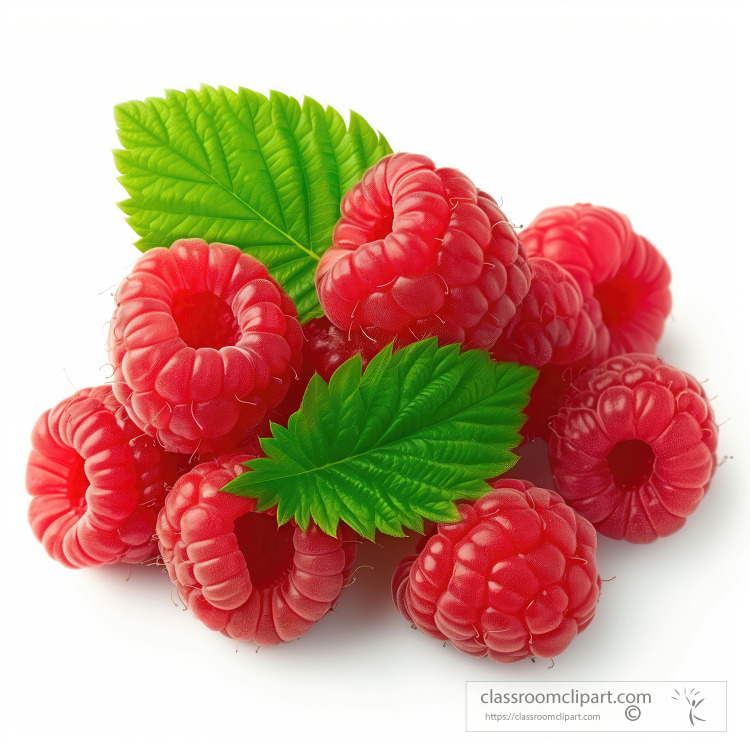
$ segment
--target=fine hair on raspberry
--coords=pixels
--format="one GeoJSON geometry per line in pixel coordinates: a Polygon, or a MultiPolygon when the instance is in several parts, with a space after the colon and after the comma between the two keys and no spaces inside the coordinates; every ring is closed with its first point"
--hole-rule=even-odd
{"type": "Polygon", "coordinates": [[[701,502],[715,472],[718,431],[711,406],[702,387],[695,378],[649,354],[630,354],[611,358],[595,369],[582,373],[562,396],[557,413],[553,418],[549,449],[550,462],[557,487],[567,503],[591,522],[605,536],[644,544],[678,531],[701,502]]]}
{"type": "Polygon", "coordinates": [[[233,246],[193,239],[176,241],[170,248],[151,249],[140,258],[116,294],[117,307],[112,318],[109,337],[110,360],[115,370],[113,377],[114,392],[135,423],[170,451],[208,455],[221,453],[249,439],[273,407],[281,401],[300,366],[302,335],[294,304],[260,262],[233,246]]]}

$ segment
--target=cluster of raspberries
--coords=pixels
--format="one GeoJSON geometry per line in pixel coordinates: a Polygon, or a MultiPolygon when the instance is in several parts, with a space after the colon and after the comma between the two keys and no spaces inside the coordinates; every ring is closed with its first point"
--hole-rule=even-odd
{"type": "Polygon", "coordinates": [[[360,354],[364,366],[391,340],[398,348],[427,337],[489,351],[495,360],[519,362],[541,370],[527,410],[524,438],[547,440],[558,493],[518,480],[495,479],[484,498],[458,504],[461,521],[435,525],[392,575],[393,598],[399,612],[420,630],[469,654],[503,662],[558,654],[592,621],[601,589],[596,560],[596,532],[633,542],[649,542],[679,529],[704,496],[716,467],[717,427],[703,388],[695,379],[656,358],[655,351],[671,306],[670,271],[661,254],[617,211],[587,204],[545,210],[519,236],[496,202],[457,170],[438,168],[425,156],[400,153],[383,157],[344,197],[330,247],[318,265],[315,284],[325,316],[300,327],[294,304],[259,261],[231,246],[191,239],[146,252],[118,290],[108,338],[113,384],[80,391],[41,416],[34,429],[27,475],[32,530],[53,558],[70,567],[150,560],[160,555],[176,588],[200,621],[230,637],[268,645],[297,638],[330,611],[351,579],[358,538],[342,523],[335,538],[311,525],[305,533],[291,521],[279,527],[273,511],[255,512],[255,502],[220,491],[260,450],[258,438],[269,434],[269,421],[287,424],[315,371],[327,381],[343,361],[360,354]]]}
{"type": "Polygon", "coordinates": [[[178,592],[201,622],[234,638],[270,645],[299,638],[334,606],[351,576],[356,547],[353,531],[345,527],[333,538],[313,526],[305,532],[291,523],[278,528],[274,512],[255,512],[255,502],[221,492],[221,488],[244,470],[243,463],[260,455],[258,436],[268,431],[269,412],[281,402],[301,365],[302,333],[294,304],[260,262],[232,246],[192,239],[146,252],[117,291],[108,342],[113,384],[81,390],[42,415],[34,426],[27,475],[30,526],[49,554],[63,565],[76,568],[120,562],[142,563],[160,555],[178,592]]]}

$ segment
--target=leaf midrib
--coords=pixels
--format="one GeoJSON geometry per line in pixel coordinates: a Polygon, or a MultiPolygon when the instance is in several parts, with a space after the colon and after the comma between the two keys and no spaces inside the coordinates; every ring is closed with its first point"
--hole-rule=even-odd
{"type": "MultiPolygon", "coordinates": [[[[209,172],[173,146],[170,141],[165,141],[157,135],[146,128],[127,111],[121,110],[135,125],[151,135],[164,147],[202,173],[234,199],[251,211],[276,232],[286,238],[318,263],[321,257],[317,253],[301,244],[290,235],[277,226],[234,191],[229,189],[219,181],[209,172]]],[[[183,179],[170,174],[171,178],[178,181],[183,179]]],[[[222,152],[226,160],[226,155],[222,146],[222,152]]],[[[215,216],[210,218],[222,219],[222,217],[215,216]]]]}

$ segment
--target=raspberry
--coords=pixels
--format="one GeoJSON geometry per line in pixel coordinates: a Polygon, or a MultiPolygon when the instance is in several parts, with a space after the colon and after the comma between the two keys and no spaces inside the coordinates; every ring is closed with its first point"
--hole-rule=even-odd
{"type": "Polygon", "coordinates": [[[283,398],[299,365],[302,337],[294,304],[258,261],[233,246],[193,239],[176,241],[171,247],[149,250],[139,260],[116,294],[117,304],[110,329],[110,359],[115,369],[114,392],[135,423],[169,450],[184,453],[218,453],[247,440],[266,415],[283,398]]]}
{"type": "Polygon", "coordinates": [[[497,662],[515,662],[529,656],[552,657],[563,651],[592,620],[599,596],[600,582],[596,562],[596,534],[591,524],[568,507],[556,493],[536,487],[523,480],[501,479],[491,483],[496,489],[475,502],[458,504],[461,522],[440,525],[419,554],[403,559],[392,579],[393,598],[400,613],[432,638],[450,641],[457,649],[476,657],[488,655],[497,662]]]}
{"type": "Polygon", "coordinates": [[[174,479],[163,464],[164,452],[153,439],[145,435],[128,417],[115,398],[109,385],[83,389],[40,416],[32,431],[32,449],[27,463],[26,486],[32,498],[28,513],[31,528],[50,556],[67,567],[78,568],[121,562],[141,562],[155,556],[158,548],[153,538],[157,514],[163,505],[166,493],[165,485],[174,479]]]}
{"type": "Polygon", "coordinates": [[[333,245],[323,256],[316,271],[316,286],[323,309],[330,320],[344,331],[357,331],[382,344],[395,338],[405,343],[436,335],[442,344],[461,342],[468,348],[491,348],[529,289],[530,273],[525,252],[508,220],[492,198],[477,189],[467,177],[455,169],[437,169],[429,158],[404,152],[383,157],[342,199],[342,216],[333,231],[333,245]]]}
{"type": "Polygon", "coordinates": [[[286,425],[291,414],[299,409],[306,388],[313,374],[317,372],[327,383],[335,371],[345,361],[358,354],[362,357],[362,363],[365,367],[380,349],[371,341],[357,332],[345,332],[334,325],[324,317],[307,322],[302,328],[304,340],[302,351],[302,362],[298,379],[292,382],[285,398],[270,414],[272,421],[286,425]]]}
{"type": "Polygon", "coordinates": [[[221,488],[245,470],[241,464],[257,455],[236,453],[199,465],[179,479],[170,493],[157,522],[159,548],[172,582],[197,618],[211,629],[238,640],[252,640],[259,644],[269,645],[298,638],[306,632],[334,606],[350,577],[356,552],[353,532],[345,527],[336,538],[326,535],[313,524],[305,533],[292,522],[277,526],[275,508],[264,512],[255,512],[256,501],[222,492],[221,488]]]}
{"type": "Polygon", "coordinates": [[[650,542],[679,530],[704,496],[715,470],[718,433],[712,409],[700,384],[691,376],[648,354],[632,354],[610,358],[599,367],[581,374],[565,393],[553,418],[549,452],[552,469],[559,490],[567,502],[606,536],[641,543],[650,542]]]}
{"type": "Polygon", "coordinates": [[[612,209],[588,204],[577,204],[546,209],[520,234],[529,256],[542,256],[557,262],[575,278],[590,306],[600,308],[603,321],[597,332],[597,354],[590,364],[599,364],[606,356],[635,352],[653,353],[663,330],[665,320],[671,308],[670,272],[665,260],[650,242],[634,232],[628,218],[612,209]]]}
{"type": "Polygon", "coordinates": [[[493,357],[499,361],[514,361],[538,368],[548,363],[563,365],[578,361],[590,353],[594,346],[596,335],[593,323],[584,309],[583,297],[574,278],[556,263],[542,257],[529,259],[532,272],[530,289],[514,316],[505,328],[492,350],[493,357]]]}

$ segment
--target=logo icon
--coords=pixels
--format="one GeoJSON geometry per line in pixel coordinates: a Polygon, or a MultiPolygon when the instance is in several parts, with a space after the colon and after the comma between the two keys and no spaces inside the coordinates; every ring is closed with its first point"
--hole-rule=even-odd
{"type": "Polygon", "coordinates": [[[698,708],[703,702],[704,698],[698,699],[700,692],[694,688],[688,692],[687,688],[683,688],[682,695],[676,688],[674,691],[676,695],[671,697],[673,700],[680,701],[683,697],[689,706],[689,720],[692,726],[695,726],[695,721],[705,722],[705,719],[698,716],[696,712],[698,708]]]}

